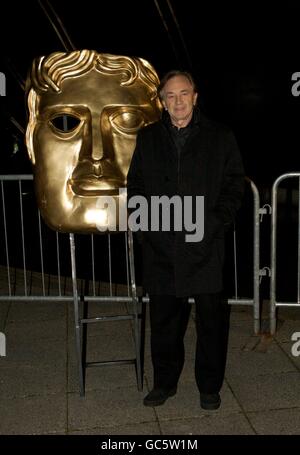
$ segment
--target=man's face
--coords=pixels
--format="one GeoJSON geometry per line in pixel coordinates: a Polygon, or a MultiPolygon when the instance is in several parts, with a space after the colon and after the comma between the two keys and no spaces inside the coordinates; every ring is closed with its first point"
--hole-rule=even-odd
{"type": "Polygon", "coordinates": [[[129,86],[120,86],[120,76],[101,74],[94,69],[84,75],[66,79],[62,83],[62,91],[58,94],[51,91],[38,96],[38,105],[33,137],[34,169],[36,190],[40,209],[47,224],[58,230],[73,232],[85,231],[90,232],[96,231],[96,225],[99,221],[91,216],[97,206],[97,198],[102,195],[113,195],[118,204],[118,189],[126,186],[126,177],[135,144],[137,131],[145,124],[155,121],[160,114],[154,100],[151,105],[149,94],[144,84],[139,80],[129,86]]]}
{"type": "Polygon", "coordinates": [[[163,105],[168,111],[174,125],[181,126],[185,126],[190,120],[192,116],[193,108],[196,102],[197,98],[197,93],[195,93],[193,87],[188,78],[182,75],[178,75],[171,78],[165,85],[163,91],[163,105]]]}

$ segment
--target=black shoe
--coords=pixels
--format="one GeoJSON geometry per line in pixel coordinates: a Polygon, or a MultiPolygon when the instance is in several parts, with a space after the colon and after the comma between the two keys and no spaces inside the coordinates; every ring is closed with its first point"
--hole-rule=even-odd
{"type": "Polygon", "coordinates": [[[175,395],[177,391],[177,387],[175,386],[174,388],[167,390],[159,388],[155,388],[144,398],[143,402],[145,406],[151,406],[153,407],[163,405],[168,398],[171,397],[175,395]]]}
{"type": "Polygon", "coordinates": [[[208,410],[215,410],[219,408],[221,403],[221,399],[219,393],[214,393],[210,394],[200,393],[200,404],[203,409],[208,410]]]}

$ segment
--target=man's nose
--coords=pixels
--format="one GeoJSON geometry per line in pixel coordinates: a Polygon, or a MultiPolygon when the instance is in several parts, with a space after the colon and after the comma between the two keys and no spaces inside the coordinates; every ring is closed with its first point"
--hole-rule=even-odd
{"type": "Polygon", "coordinates": [[[93,121],[92,126],[92,136],[91,153],[91,157],[93,161],[98,161],[102,159],[103,159],[104,155],[103,145],[103,140],[100,127],[100,122],[98,121],[93,121]]]}

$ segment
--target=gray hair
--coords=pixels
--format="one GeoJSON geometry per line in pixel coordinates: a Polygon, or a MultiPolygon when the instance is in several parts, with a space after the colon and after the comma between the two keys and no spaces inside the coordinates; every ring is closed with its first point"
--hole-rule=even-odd
{"type": "Polygon", "coordinates": [[[193,77],[190,73],[186,71],[176,70],[172,70],[165,74],[161,80],[158,90],[159,95],[162,100],[163,98],[163,94],[164,88],[167,82],[171,79],[177,76],[182,76],[188,79],[192,86],[195,93],[199,92],[198,91],[196,83],[193,77]]]}

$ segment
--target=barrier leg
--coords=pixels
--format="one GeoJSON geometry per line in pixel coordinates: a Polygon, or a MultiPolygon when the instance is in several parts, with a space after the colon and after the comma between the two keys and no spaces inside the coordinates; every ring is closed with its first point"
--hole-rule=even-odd
{"type": "Polygon", "coordinates": [[[70,234],[70,246],[71,258],[72,274],[73,296],[74,308],[75,330],[76,350],[77,358],[77,362],[79,378],[79,386],[80,396],[84,396],[85,392],[84,375],[84,371],[82,355],[82,327],[79,315],[79,306],[77,284],[76,268],[75,251],[75,247],[74,234],[70,234]]]}
{"type": "Polygon", "coordinates": [[[128,241],[129,261],[130,275],[131,291],[133,307],[134,315],[133,321],[134,327],[134,340],[135,346],[136,364],[137,386],[139,391],[141,391],[143,386],[142,381],[141,351],[141,338],[140,333],[141,325],[139,319],[139,304],[137,296],[135,276],[134,258],[133,245],[133,239],[132,232],[128,231],[127,237],[128,241]]]}

